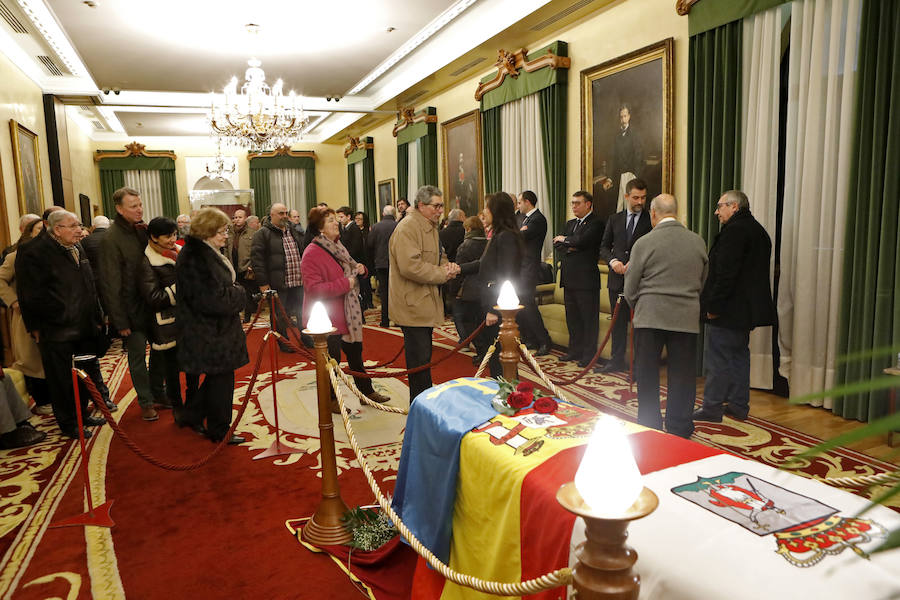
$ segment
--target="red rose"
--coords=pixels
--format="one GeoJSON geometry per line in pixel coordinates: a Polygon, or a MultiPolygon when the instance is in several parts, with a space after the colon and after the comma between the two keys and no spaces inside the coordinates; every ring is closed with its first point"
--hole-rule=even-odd
{"type": "Polygon", "coordinates": [[[531,393],[533,394],[534,387],[532,383],[525,381],[523,381],[516,386],[516,391],[526,393],[526,394],[531,393]]]}
{"type": "Polygon", "coordinates": [[[526,407],[530,405],[532,401],[530,396],[518,391],[509,394],[507,401],[510,407],[518,410],[526,407]]]}
{"type": "Polygon", "coordinates": [[[549,414],[553,413],[557,410],[558,406],[557,402],[552,397],[541,397],[536,400],[533,407],[536,412],[545,414],[549,414]]]}

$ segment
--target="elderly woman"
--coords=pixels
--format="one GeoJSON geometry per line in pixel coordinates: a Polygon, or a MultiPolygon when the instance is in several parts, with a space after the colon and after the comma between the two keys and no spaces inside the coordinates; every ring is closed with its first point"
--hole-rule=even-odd
{"type": "Polygon", "coordinates": [[[12,314],[10,327],[13,340],[13,350],[15,361],[12,367],[24,375],[27,389],[35,402],[34,413],[44,415],[52,414],[51,401],[37,343],[27,332],[21,313],[16,288],[14,267],[18,248],[36,236],[43,228],[43,222],[38,216],[37,219],[27,223],[18,241],[13,245],[0,266],[0,298],[6,305],[12,314]]]}
{"type": "Polygon", "coordinates": [[[148,336],[151,348],[150,361],[153,366],[150,370],[153,395],[157,400],[165,400],[162,406],[170,405],[178,415],[183,405],[180,386],[176,341],[176,261],[179,248],[175,243],[177,239],[177,223],[168,217],[156,217],[149,222],[147,230],[148,240],[138,278],[138,288],[150,310],[148,336]]]}
{"type": "MultiPolygon", "coordinates": [[[[190,222],[190,232],[176,261],[176,286],[178,293],[176,308],[178,362],[186,375],[188,388],[185,406],[175,421],[181,426],[189,426],[205,434],[214,442],[223,440],[230,427],[234,388],[234,370],[249,362],[240,316],[245,301],[244,290],[237,282],[234,269],[221,250],[226,244],[230,219],[223,211],[213,208],[205,208],[198,211],[190,222]],[[198,387],[200,375],[206,375],[203,385],[198,387]]],[[[228,444],[239,444],[246,440],[234,434],[228,444]]]]}
{"type": "MultiPolygon", "coordinates": [[[[363,316],[359,299],[358,275],[368,275],[365,266],[354,261],[340,241],[340,227],[333,209],[326,207],[316,207],[310,211],[308,221],[308,232],[314,232],[315,236],[305,249],[301,262],[301,272],[305,290],[303,315],[306,320],[311,313],[312,304],[317,301],[323,302],[333,325],[337,330],[337,335],[329,336],[328,345],[330,355],[338,359],[342,348],[351,370],[365,372],[362,358],[363,316]]],[[[355,378],[356,385],[369,399],[380,403],[387,402],[390,398],[375,391],[370,379],[355,378]]]]}

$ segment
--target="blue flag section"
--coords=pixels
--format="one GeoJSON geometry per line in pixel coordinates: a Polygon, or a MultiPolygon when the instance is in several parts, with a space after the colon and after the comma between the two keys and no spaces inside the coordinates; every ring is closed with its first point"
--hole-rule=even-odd
{"type": "Polygon", "coordinates": [[[452,380],[431,388],[418,395],[411,404],[407,420],[392,506],[416,537],[445,564],[449,559],[451,530],[459,466],[459,447],[464,435],[478,425],[498,415],[490,403],[498,388],[497,382],[489,379],[461,378],[452,380]]]}

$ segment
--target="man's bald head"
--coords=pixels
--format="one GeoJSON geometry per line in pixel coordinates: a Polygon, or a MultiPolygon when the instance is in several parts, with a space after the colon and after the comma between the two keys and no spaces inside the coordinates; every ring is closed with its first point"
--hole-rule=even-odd
{"type": "Polygon", "coordinates": [[[282,227],[287,220],[289,212],[285,204],[275,203],[270,208],[269,214],[272,224],[278,227],[282,227]]]}
{"type": "Polygon", "coordinates": [[[670,217],[677,218],[677,200],[672,194],[660,194],[651,201],[650,208],[651,223],[655,227],[658,222],[665,218],[670,217]]]}

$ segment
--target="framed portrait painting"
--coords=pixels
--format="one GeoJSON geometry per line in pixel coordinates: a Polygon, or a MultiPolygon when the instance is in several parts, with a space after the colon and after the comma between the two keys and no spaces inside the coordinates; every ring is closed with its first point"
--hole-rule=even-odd
{"type": "Polygon", "coordinates": [[[30,213],[41,215],[44,209],[43,188],[40,167],[39,145],[37,135],[11,118],[10,127],[14,168],[20,215],[30,213]]]}
{"type": "Polygon", "coordinates": [[[378,210],[378,214],[370,216],[374,219],[380,220],[384,207],[390,205],[394,205],[395,201],[394,197],[395,191],[395,179],[392,178],[377,182],[378,210]]]}
{"type": "Polygon", "coordinates": [[[467,216],[477,215],[483,206],[483,178],[480,111],[476,109],[441,124],[442,164],[442,178],[446,212],[455,208],[461,208],[467,216]]]}
{"type": "Polygon", "coordinates": [[[648,201],[660,193],[672,193],[674,166],[673,103],[673,37],[581,71],[582,123],[582,178],[584,189],[593,193],[595,213],[603,219],[624,208],[624,187],[631,179],[640,178],[646,182],[648,201]]]}

